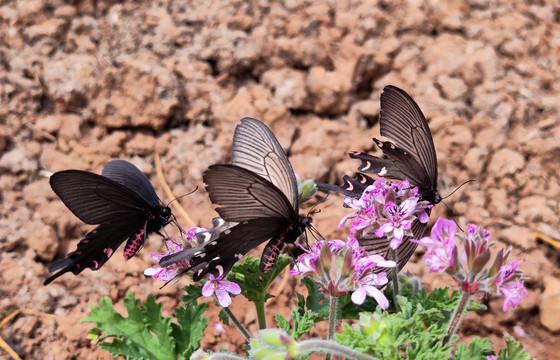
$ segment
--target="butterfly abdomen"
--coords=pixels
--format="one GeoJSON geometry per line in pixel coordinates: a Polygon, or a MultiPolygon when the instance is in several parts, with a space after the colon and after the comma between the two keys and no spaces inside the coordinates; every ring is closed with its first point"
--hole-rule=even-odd
{"type": "Polygon", "coordinates": [[[128,240],[125,246],[124,251],[124,256],[127,261],[134,256],[141,248],[145,242],[146,234],[146,225],[137,232],[131,235],[128,240]]]}

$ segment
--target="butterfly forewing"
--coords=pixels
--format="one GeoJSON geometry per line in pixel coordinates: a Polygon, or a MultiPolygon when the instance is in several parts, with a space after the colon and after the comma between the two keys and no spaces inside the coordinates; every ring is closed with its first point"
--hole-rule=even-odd
{"type": "Polygon", "coordinates": [[[235,131],[232,152],[232,164],[249,170],[274,184],[285,196],[289,201],[293,208],[297,211],[298,207],[298,196],[297,185],[294,172],[284,151],[276,138],[270,130],[265,124],[258,120],[250,118],[243,118],[235,131]]]}
{"type": "Polygon", "coordinates": [[[244,168],[233,165],[212,165],[203,175],[211,201],[215,204],[220,206],[216,210],[224,220],[239,222],[265,217],[276,218],[297,219],[297,215],[285,195],[269,181],[244,168]]]}
{"type": "Polygon", "coordinates": [[[137,214],[142,214],[146,209],[152,207],[148,203],[134,192],[122,185],[103,176],[86,171],[74,170],[65,170],[52,175],[50,179],[50,185],[54,191],[68,208],[81,220],[88,224],[98,224],[110,222],[122,215],[137,214]]]}
{"type": "Polygon", "coordinates": [[[380,128],[381,135],[389,139],[398,147],[417,158],[430,179],[432,183],[437,183],[437,158],[431,133],[426,120],[421,110],[414,100],[405,91],[393,86],[386,86],[381,95],[380,128]]]}

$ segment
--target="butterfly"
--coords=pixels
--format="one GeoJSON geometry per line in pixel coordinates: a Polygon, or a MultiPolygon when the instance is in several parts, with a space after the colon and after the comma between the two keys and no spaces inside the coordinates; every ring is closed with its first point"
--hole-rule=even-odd
{"type": "Polygon", "coordinates": [[[268,240],[261,256],[260,269],[265,272],[271,269],[284,245],[292,243],[310,226],[311,220],[308,216],[299,216],[299,197],[296,177],[287,156],[278,141],[268,127],[260,121],[252,118],[243,118],[234,133],[232,153],[232,164],[219,164],[210,166],[203,176],[209,196],[213,204],[218,205],[216,211],[225,222],[236,224],[212,236],[210,240],[193,247],[160,259],[160,266],[165,267],[182,260],[189,262],[189,269],[194,269],[193,280],[197,281],[206,274],[211,274],[215,277],[225,276],[239,259],[252,249],[268,240]]]}
{"type": "Polygon", "coordinates": [[[50,178],[50,186],[68,208],[81,220],[85,223],[98,226],[87,234],[78,244],[76,250],[68,254],[66,258],[54,261],[48,268],[49,272],[60,270],[45,281],[45,286],[66,272],[71,272],[76,275],[80,273],[86,268],[97,270],[103,266],[122,243],[127,240],[124,251],[124,257],[128,260],[140,250],[149,234],[155,232],[159,234],[159,230],[172,221],[172,214],[169,207],[162,205],[152,185],[144,174],[132,164],[123,160],[115,160],[107,163],[104,167],[101,175],[81,170],[67,170],[54,173],[50,178]]]}
{"type": "MultiPolygon", "coordinates": [[[[381,94],[380,123],[380,134],[392,141],[381,141],[375,138],[372,139],[387,158],[381,158],[360,152],[350,152],[349,157],[360,160],[359,171],[398,180],[408,179],[411,184],[418,187],[423,200],[435,205],[442,200],[437,188],[438,171],[437,166],[437,157],[431,133],[424,115],[414,100],[404,91],[394,86],[386,86],[381,94]]],[[[358,173],[355,179],[348,176],[343,176],[343,185],[317,184],[319,189],[327,191],[331,190],[355,198],[360,198],[364,190],[375,181],[364,173],[358,173]]],[[[373,235],[358,240],[361,246],[371,253],[380,254],[387,257],[390,251],[390,240],[377,238],[373,235]]],[[[415,251],[417,244],[405,240],[397,250],[397,260],[399,271],[403,267],[415,251]]],[[[412,225],[412,231],[417,238],[423,236],[427,225],[416,220],[412,225]]]]}

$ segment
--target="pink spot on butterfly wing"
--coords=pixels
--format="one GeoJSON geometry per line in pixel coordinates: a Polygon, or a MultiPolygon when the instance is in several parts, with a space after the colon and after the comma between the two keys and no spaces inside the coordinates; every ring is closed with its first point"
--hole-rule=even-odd
{"type": "Polygon", "coordinates": [[[108,259],[109,258],[111,257],[113,253],[113,249],[109,248],[105,248],[104,250],[103,248],[103,251],[108,259]]]}

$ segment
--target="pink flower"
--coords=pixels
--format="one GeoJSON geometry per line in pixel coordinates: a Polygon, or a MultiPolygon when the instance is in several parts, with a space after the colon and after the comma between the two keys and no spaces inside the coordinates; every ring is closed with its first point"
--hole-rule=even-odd
{"type": "Polygon", "coordinates": [[[387,299],[378,287],[385,285],[388,281],[386,274],[384,273],[376,274],[371,272],[356,281],[357,289],[353,293],[351,297],[352,302],[358,305],[360,305],[365,301],[366,295],[374,298],[382,309],[388,309],[389,303],[387,299]]]}
{"type": "Polygon", "coordinates": [[[493,262],[491,253],[490,232],[469,223],[466,235],[458,234],[456,225],[453,221],[440,218],[435,224],[429,237],[411,241],[427,247],[427,251],[424,257],[425,264],[429,266],[431,272],[445,271],[455,279],[462,290],[470,294],[481,293],[489,293],[505,297],[503,308],[504,313],[509,307],[514,308],[523,298],[529,296],[523,284],[523,273],[518,267],[520,261],[514,260],[508,263],[511,252],[511,247],[506,250],[502,249],[498,251],[493,262]]]}
{"type": "Polygon", "coordinates": [[[417,219],[423,223],[427,223],[429,219],[428,209],[432,207],[428,202],[420,200],[418,188],[412,188],[407,180],[400,183],[387,183],[384,178],[379,178],[371,185],[366,188],[359,199],[348,197],[344,200],[344,205],[355,210],[355,212],[344,217],[339,224],[340,229],[350,220],[350,235],[360,232],[360,236],[366,236],[372,234],[379,238],[386,238],[390,240],[390,247],[394,250],[400,246],[405,236],[414,236],[411,229],[413,222],[417,219]]]}
{"type": "Polygon", "coordinates": [[[388,307],[388,301],[378,288],[386,284],[388,280],[384,272],[376,274],[372,270],[377,267],[396,267],[396,262],[385,260],[381,255],[369,255],[359,244],[355,238],[350,237],[347,243],[340,240],[333,240],[328,242],[322,241],[317,242],[308,250],[297,258],[296,263],[289,274],[296,275],[304,275],[311,278],[333,297],[349,292],[353,292],[352,301],[357,304],[362,304],[367,296],[373,297],[384,310],[388,307]]]}
{"type": "MultiPolygon", "coordinates": [[[[185,234],[185,238],[180,242],[178,243],[172,240],[167,240],[166,243],[168,251],[164,253],[153,253],[149,256],[158,264],[162,258],[171,254],[182,251],[183,247],[182,243],[183,241],[194,246],[197,244],[197,233],[203,231],[207,231],[207,229],[199,227],[192,227],[185,234]]],[[[148,268],[144,270],[144,276],[151,276],[155,279],[166,281],[173,280],[177,275],[178,271],[188,267],[187,263],[183,261],[180,261],[165,268],[160,267],[148,268]]]]}
{"type": "Polygon", "coordinates": [[[239,285],[235,283],[226,280],[222,280],[222,277],[215,278],[213,274],[209,274],[208,281],[204,285],[202,289],[202,295],[206,297],[211,297],[214,293],[217,297],[219,305],[225,308],[229,306],[233,302],[229,294],[230,293],[236,295],[241,294],[241,289],[239,285]]]}
{"type": "Polygon", "coordinates": [[[419,240],[409,240],[427,248],[427,252],[424,256],[424,263],[429,266],[430,272],[438,272],[454,266],[454,252],[456,248],[454,238],[456,231],[456,224],[452,221],[441,218],[436,221],[436,222],[431,232],[431,237],[425,237],[419,240]]]}
{"type": "MultiPolygon", "coordinates": [[[[187,264],[183,262],[178,262],[178,263],[168,267],[164,268],[158,267],[152,268],[148,268],[144,270],[144,276],[151,276],[155,279],[165,281],[169,281],[174,279],[177,274],[177,272],[181,267],[186,268],[187,264]]],[[[162,254],[158,253],[153,253],[149,256],[157,263],[164,257],[170,254],[178,252],[183,250],[182,245],[170,240],[167,240],[166,243],[169,250],[165,253],[162,254]]]]}

